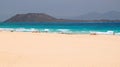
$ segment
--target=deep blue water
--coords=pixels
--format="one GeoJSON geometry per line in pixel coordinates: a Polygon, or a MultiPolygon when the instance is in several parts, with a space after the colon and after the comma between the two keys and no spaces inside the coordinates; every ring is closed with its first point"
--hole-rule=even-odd
{"type": "Polygon", "coordinates": [[[40,31],[45,32],[43,31],[55,32],[59,32],[63,31],[61,32],[77,33],[90,33],[91,31],[98,32],[102,32],[113,31],[117,33],[120,33],[120,22],[108,22],[102,23],[92,22],[94,23],[90,22],[92,23],[78,22],[37,22],[39,23],[35,22],[28,22],[30,23],[22,22],[18,22],[14,23],[16,22],[12,23],[13,22],[9,23],[0,23],[0,30],[9,30],[22,31],[26,32],[35,31],[40,31]]]}

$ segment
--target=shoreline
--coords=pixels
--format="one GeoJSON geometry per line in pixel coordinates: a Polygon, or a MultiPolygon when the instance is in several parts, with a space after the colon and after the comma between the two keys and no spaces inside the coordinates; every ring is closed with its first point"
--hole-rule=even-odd
{"type": "Polygon", "coordinates": [[[120,36],[112,35],[90,35],[86,34],[80,35],[71,35],[52,33],[41,33],[23,32],[12,32],[6,31],[4,32],[0,32],[0,66],[3,67],[120,67],[120,36]]]}
{"type": "Polygon", "coordinates": [[[10,30],[6,31],[4,30],[0,30],[0,32],[17,32],[30,33],[42,33],[55,34],[62,34],[75,35],[115,35],[120,36],[120,33],[116,33],[112,31],[104,32],[96,32],[84,33],[75,33],[63,32],[54,32],[42,31],[28,31],[30,32],[26,31],[27,32],[22,31],[18,31],[10,30]]]}

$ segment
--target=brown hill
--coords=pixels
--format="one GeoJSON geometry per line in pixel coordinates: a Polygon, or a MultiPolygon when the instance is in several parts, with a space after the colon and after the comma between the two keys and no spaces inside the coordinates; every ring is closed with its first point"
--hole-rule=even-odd
{"type": "Polygon", "coordinates": [[[51,16],[44,13],[29,13],[25,14],[18,14],[9,19],[3,22],[120,22],[120,20],[109,20],[105,19],[97,20],[78,20],[64,19],[57,19],[51,16]]]}
{"type": "Polygon", "coordinates": [[[35,22],[48,21],[56,21],[57,19],[49,15],[42,13],[30,13],[26,14],[18,14],[7,20],[4,22],[35,22]]]}

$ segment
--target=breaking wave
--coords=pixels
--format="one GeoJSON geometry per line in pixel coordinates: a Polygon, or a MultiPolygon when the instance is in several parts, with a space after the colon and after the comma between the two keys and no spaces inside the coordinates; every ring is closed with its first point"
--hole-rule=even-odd
{"type": "Polygon", "coordinates": [[[36,31],[40,31],[38,29],[32,28],[29,29],[25,28],[0,28],[0,30],[7,31],[11,31],[24,32],[29,32],[36,31]]]}
{"type": "Polygon", "coordinates": [[[90,33],[101,34],[109,35],[114,34],[116,33],[113,31],[101,32],[94,32],[96,31],[92,32],[90,30],[90,33]]]}
{"type": "Polygon", "coordinates": [[[48,28],[44,29],[32,28],[0,28],[1,31],[10,31],[23,32],[31,32],[36,31],[45,32],[58,33],[67,33],[80,34],[87,34],[94,33],[99,34],[112,35],[110,34],[120,35],[120,32],[116,32],[111,30],[112,31],[101,32],[103,31],[87,31],[79,30],[75,31],[77,30],[67,29],[46,29],[48,28]]]}

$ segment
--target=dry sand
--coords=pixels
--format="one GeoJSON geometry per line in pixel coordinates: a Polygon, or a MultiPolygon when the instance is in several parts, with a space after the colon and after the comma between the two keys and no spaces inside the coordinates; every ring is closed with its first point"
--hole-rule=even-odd
{"type": "Polygon", "coordinates": [[[106,35],[76,35],[58,34],[42,33],[18,32],[0,32],[0,67],[120,67],[120,36],[106,35]]]}

